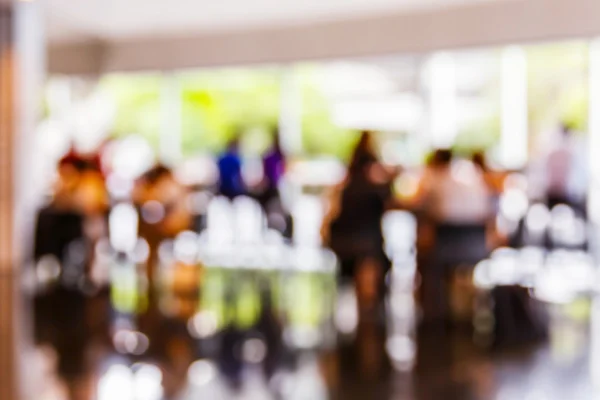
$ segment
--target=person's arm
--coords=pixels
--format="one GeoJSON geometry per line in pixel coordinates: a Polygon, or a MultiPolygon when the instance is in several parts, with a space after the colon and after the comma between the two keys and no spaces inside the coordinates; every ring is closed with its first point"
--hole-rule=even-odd
{"type": "Polygon", "coordinates": [[[341,198],[343,190],[345,186],[345,181],[335,186],[330,189],[326,197],[327,201],[325,213],[321,226],[321,238],[324,244],[328,244],[330,239],[330,228],[331,224],[339,215],[341,211],[341,198]]]}

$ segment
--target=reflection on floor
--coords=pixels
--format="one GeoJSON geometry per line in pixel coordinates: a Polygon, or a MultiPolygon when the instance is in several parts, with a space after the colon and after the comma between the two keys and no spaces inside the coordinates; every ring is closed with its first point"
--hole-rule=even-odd
{"type": "Polygon", "coordinates": [[[39,351],[36,363],[45,378],[38,381],[46,399],[150,400],[171,399],[408,399],[592,399],[599,393],[592,385],[591,371],[598,372],[597,344],[590,338],[589,318],[595,321],[599,308],[585,299],[550,308],[551,322],[549,340],[540,343],[495,350],[485,349],[476,345],[469,331],[449,330],[442,327],[415,332],[411,327],[413,317],[412,298],[401,290],[391,292],[388,323],[373,315],[360,319],[354,312],[352,291],[340,290],[335,320],[337,334],[334,342],[301,346],[278,345],[274,339],[268,339],[270,322],[225,330],[217,335],[210,335],[211,321],[207,317],[196,327],[185,319],[165,316],[157,305],[159,301],[150,298],[143,312],[128,315],[116,310],[109,291],[86,295],[79,291],[56,288],[38,296],[36,302],[39,351]]]}

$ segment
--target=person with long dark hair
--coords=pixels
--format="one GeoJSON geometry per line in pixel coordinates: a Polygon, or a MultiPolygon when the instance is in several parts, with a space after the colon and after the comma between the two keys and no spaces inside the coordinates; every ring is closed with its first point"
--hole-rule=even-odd
{"type": "Polygon", "coordinates": [[[393,176],[378,160],[372,145],[372,135],[364,131],[354,151],[342,189],[338,213],[330,225],[330,245],[340,260],[342,279],[354,278],[360,303],[367,308],[374,305],[384,292],[384,277],[390,266],[390,262],[384,251],[384,241],[381,220],[392,196],[391,183],[393,176]]]}

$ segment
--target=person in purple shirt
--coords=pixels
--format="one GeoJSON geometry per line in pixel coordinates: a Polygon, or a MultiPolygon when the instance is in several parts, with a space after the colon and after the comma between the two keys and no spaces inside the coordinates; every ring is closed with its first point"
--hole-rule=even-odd
{"type": "Polygon", "coordinates": [[[285,157],[281,148],[279,138],[279,132],[275,131],[273,144],[270,150],[263,156],[264,186],[261,202],[264,205],[274,198],[278,197],[278,186],[285,171],[285,157]]]}

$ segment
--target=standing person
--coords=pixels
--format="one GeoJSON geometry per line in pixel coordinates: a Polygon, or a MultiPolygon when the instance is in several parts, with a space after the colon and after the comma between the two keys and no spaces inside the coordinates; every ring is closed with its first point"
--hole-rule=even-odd
{"type": "Polygon", "coordinates": [[[273,145],[263,157],[264,185],[261,197],[261,202],[264,208],[272,199],[279,197],[279,184],[284,174],[286,161],[280,145],[279,133],[276,129],[274,133],[273,145]]]}
{"type": "Polygon", "coordinates": [[[280,144],[280,140],[279,131],[275,128],[273,136],[273,143],[271,147],[265,154],[262,161],[263,167],[263,178],[257,198],[266,214],[268,227],[281,233],[284,237],[291,238],[293,230],[293,220],[280,195],[280,184],[285,172],[286,166],[286,158],[280,144]]]}
{"type": "Polygon", "coordinates": [[[560,132],[560,139],[547,155],[545,162],[545,186],[547,205],[551,208],[559,204],[565,204],[583,213],[585,210],[586,184],[587,182],[585,149],[581,145],[576,139],[571,128],[567,124],[562,124],[560,132]]]}
{"type": "Polygon", "coordinates": [[[422,278],[422,302],[425,319],[431,322],[444,322],[450,317],[449,292],[450,281],[455,277],[461,266],[471,268],[488,255],[486,236],[488,224],[493,220],[493,196],[481,170],[468,160],[453,161],[453,156],[451,150],[438,150],[435,155],[431,171],[423,199],[423,209],[425,217],[434,228],[435,234],[434,244],[428,255],[425,267],[421,272],[422,278]]]}
{"type": "Polygon", "coordinates": [[[391,183],[393,177],[377,159],[372,146],[372,138],[370,132],[363,132],[359,142],[354,152],[342,190],[338,213],[330,225],[330,245],[341,261],[342,278],[354,278],[360,305],[365,309],[375,306],[384,293],[384,281],[385,275],[391,264],[383,249],[384,241],[381,220],[392,196],[391,183]]]}
{"type": "Polygon", "coordinates": [[[226,150],[219,158],[217,163],[219,172],[219,193],[231,200],[236,197],[246,194],[246,189],[242,174],[242,160],[239,151],[239,138],[234,138],[229,143],[226,150]]]}

